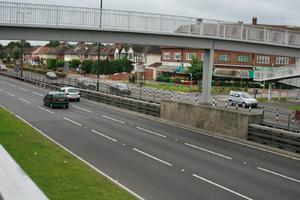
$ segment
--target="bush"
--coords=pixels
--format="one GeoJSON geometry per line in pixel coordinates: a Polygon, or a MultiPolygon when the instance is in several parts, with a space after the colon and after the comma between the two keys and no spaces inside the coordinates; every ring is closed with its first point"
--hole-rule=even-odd
{"type": "Polygon", "coordinates": [[[46,62],[47,68],[49,69],[56,70],[57,59],[47,59],[46,62]]]}
{"type": "Polygon", "coordinates": [[[56,68],[63,68],[65,63],[64,62],[63,60],[57,60],[56,63],[56,68]]]}
{"type": "Polygon", "coordinates": [[[81,64],[80,60],[74,59],[70,61],[70,68],[75,68],[79,67],[80,63],[81,64]]]}

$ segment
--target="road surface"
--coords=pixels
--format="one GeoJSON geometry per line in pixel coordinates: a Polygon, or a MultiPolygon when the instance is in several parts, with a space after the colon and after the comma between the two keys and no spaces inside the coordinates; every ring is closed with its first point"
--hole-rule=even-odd
{"type": "Polygon", "coordinates": [[[226,199],[230,200],[235,199],[269,199],[276,200],[289,199],[293,200],[300,199],[300,160],[268,152],[252,147],[213,137],[203,133],[198,133],[169,125],[134,114],[84,99],[80,102],[72,103],[69,109],[50,109],[42,105],[42,99],[47,90],[16,80],[0,76],[0,104],[22,118],[83,159],[144,199],[151,200],[173,200],[226,199]]]}

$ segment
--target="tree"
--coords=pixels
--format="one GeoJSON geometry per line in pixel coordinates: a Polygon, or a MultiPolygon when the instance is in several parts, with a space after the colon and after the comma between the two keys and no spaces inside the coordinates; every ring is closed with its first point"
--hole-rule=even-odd
{"type": "Polygon", "coordinates": [[[86,73],[91,73],[93,69],[94,63],[94,61],[90,60],[84,60],[82,63],[81,70],[82,70],[86,73]]]}
{"type": "Polygon", "coordinates": [[[74,59],[70,61],[70,68],[76,68],[81,64],[80,60],[76,59],[74,59]]]}
{"type": "Polygon", "coordinates": [[[55,40],[51,41],[49,41],[49,43],[45,46],[48,47],[53,47],[54,48],[59,46],[60,44],[60,42],[55,40]]]}
{"type": "Polygon", "coordinates": [[[201,61],[197,58],[193,57],[191,64],[191,67],[188,68],[187,73],[191,73],[192,75],[193,80],[198,81],[198,80],[202,80],[203,70],[203,62],[201,61]]]}
{"type": "Polygon", "coordinates": [[[57,60],[56,63],[56,67],[62,68],[63,66],[64,68],[64,61],[62,60],[57,60]]]}
{"type": "Polygon", "coordinates": [[[57,59],[47,59],[46,62],[48,69],[56,70],[57,59]]]}

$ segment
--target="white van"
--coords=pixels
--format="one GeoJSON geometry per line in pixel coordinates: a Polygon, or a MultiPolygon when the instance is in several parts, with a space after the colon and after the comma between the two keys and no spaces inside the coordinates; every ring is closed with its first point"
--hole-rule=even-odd
{"type": "Polygon", "coordinates": [[[252,97],[247,93],[246,92],[230,91],[230,96],[229,94],[228,101],[229,105],[233,106],[234,105],[240,105],[244,108],[251,106],[252,107],[257,107],[258,103],[256,99],[252,97]]]}

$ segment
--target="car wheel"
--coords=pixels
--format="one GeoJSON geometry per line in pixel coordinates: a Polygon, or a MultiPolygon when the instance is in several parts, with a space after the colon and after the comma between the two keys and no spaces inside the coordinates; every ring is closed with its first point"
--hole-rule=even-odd
{"type": "Polygon", "coordinates": [[[66,105],[65,108],[68,109],[69,107],[69,105],[66,105]]]}
{"type": "Polygon", "coordinates": [[[78,98],[77,100],[79,103],[80,99],[80,98],[78,98]]]}
{"type": "Polygon", "coordinates": [[[244,108],[246,108],[246,103],[244,101],[242,104],[243,109],[244,108]]]}
{"type": "Polygon", "coordinates": [[[232,100],[229,100],[229,105],[232,106],[233,106],[233,104],[232,100]]]}

